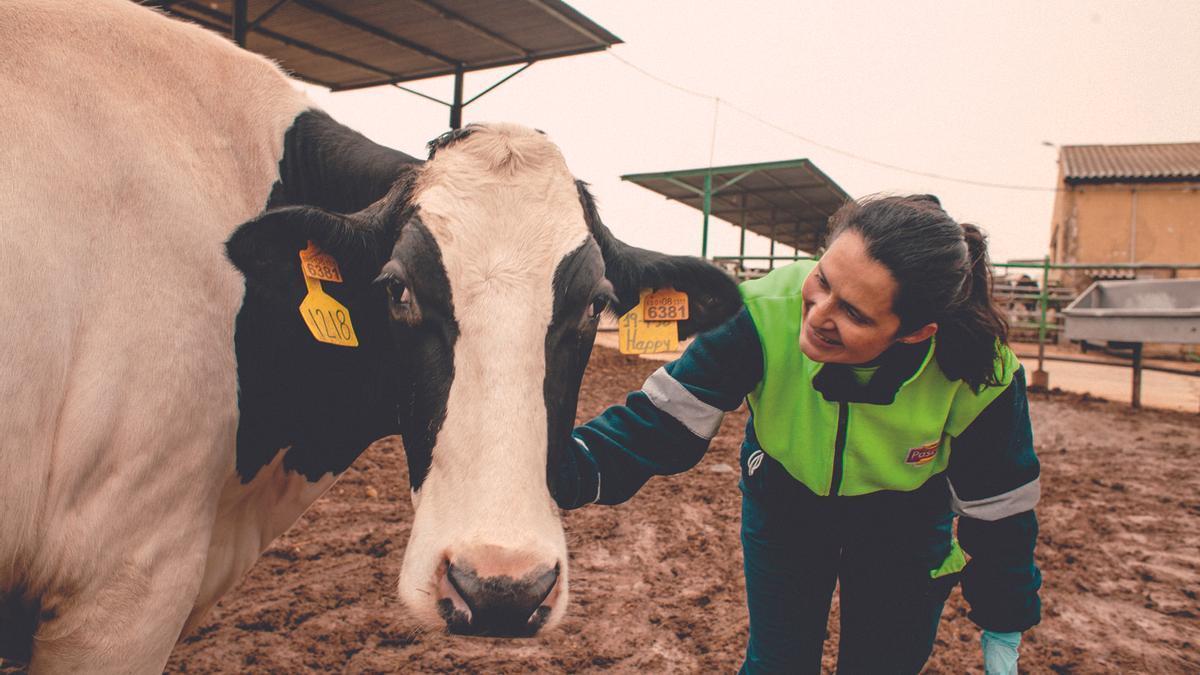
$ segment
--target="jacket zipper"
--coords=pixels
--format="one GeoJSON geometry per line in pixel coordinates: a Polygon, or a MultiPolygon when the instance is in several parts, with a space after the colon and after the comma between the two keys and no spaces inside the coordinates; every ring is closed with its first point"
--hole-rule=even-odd
{"type": "Polygon", "coordinates": [[[833,472],[829,492],[830,496],[837,496],[840,491],[843,474],[844,454],[846,442],[848,414],[848,404],[842,400],[839,404],[837,431],[835,441],[833,472]]]}

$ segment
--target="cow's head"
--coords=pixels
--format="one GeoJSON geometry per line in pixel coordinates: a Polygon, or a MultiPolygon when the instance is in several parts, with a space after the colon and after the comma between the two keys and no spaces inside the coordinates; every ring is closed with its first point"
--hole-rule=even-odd
{"type": "Polygon", "coordinates": [[[563,530],[547,479],[573,427],[578,392],[602,310],[623,312],[636,305],[641,288],[672,286],[689,294],[691,318],[678,326],[682,337],[720,323],[741,305],[734,283],[723,272],[699,259],[667,255],[623,245],[601,223],[586,187],[572,177],[558,149],[540,132],[510,125],[471,126],[432,142],[430,160],[400,178],[387,196],[361,212],[340,215],[312,207],[278,208],[241,227],[227,244],[231,259],[247,276],[247,295],[238,322],[239,375],[242,397],[238,463],[245,480],[281,448],[290,447],[284,463],[311,478],[343,470],[367,444],[386,434],[400,432],[406,448],[415,516],[398,586],[402,599],[417,615],[461,633],[526,636],[560,619],[567,603],[568,569],[563,530]],[[360,342],[356,349],[316,342],[297,310],[306,292],[297,254],[310,240],[337,259],[345,281],[325,284],[325,291],[347,307],[360,342]]]}

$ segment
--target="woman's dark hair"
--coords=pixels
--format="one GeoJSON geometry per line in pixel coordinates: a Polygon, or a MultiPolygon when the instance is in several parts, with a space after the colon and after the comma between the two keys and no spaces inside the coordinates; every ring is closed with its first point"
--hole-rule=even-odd
{"type": "Polygon", "coordinates": [[[992,283],[985,234],[975,225],[957,223],[941,208],[940,201],[932,195],[873,197],[845,204],[830,219],[827,247],[844,232],[853,231],[863,237],[869,255],[889,269],[899,286],[892,308],[901,320],[900,335],[908,334],[931,322],[938,323],[936,359],[943,372],[952,380],[961,379],[974,388],[999,384],[996,371],[997,344],[1007,342],[1008,324],[991,298],[992,283]]]}

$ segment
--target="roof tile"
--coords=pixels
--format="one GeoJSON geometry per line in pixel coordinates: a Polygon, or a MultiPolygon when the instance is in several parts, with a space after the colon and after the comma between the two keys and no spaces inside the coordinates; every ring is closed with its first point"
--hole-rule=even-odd
{"type": "Polygon", "coordinates": [[[1200,142],[1183,143],[1116,145],[1082,145],[1062,146],[1060,155],[1063,166],[1064,180],[1069,183],[1085,182],[1150,181],[1179,180],[1200,180],[1200,142]]]}

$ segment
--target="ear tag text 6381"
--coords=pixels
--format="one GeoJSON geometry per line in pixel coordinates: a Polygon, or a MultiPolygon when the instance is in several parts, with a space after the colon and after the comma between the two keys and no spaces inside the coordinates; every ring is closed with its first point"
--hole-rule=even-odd
{"type": "Polygon", "coordinates": [[[687,307],[686,294],[671,290],[659,293],[669,294],[671,298],[682,296],[683,302],[683,317],[672,299],[664,303],[660,302],[656,307],[675,306],[674,312],[657,309],[652,313],[647,311],[647,300],[658,293],[653,293],[649,290],[643,290],[640,295],[640,303],[618,319],[618,340],[620,352],[626,354],[639,354],[678,351],[679,347],[678,330],[678,321],[686,317],[687,307]],[[647,315],[670,315],[675,314],[674,320],[646,320],[647,315]]]}
{"type": "Polygon", "coordinates": [[[641,298],[642,318],[648,321],[677,321],[689,319],[688,297],[686,293],[669,287],[648,293],[643,292],[641,298]]]}
{"type": "Polygon", "coordinates": [[[321,281],[342,282],[342,277],[336,260],[330,255],[322,251],[310,240],[307,248],[300,252],[301,266],[307,290],[307,294],[299,306],[301,316],[314,338],[321,342],[348,347],[358,347],[359,343],[346,307],[324,292],[321,281]]]}

